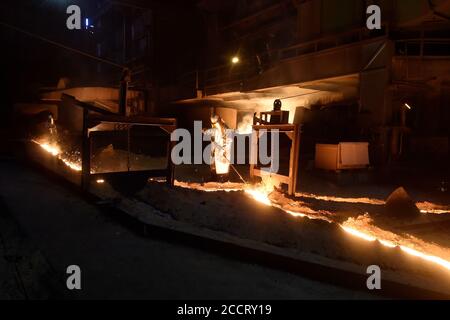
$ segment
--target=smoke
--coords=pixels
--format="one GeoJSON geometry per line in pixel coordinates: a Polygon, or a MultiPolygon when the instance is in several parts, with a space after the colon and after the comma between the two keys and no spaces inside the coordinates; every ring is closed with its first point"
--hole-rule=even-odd
{"type": "Polygon", "coordinates": [[[236,133],[241,134],[249,134],[252,132],[253,118],[253,114],[245,114],[240,121],[237,126],[236,133]]]}

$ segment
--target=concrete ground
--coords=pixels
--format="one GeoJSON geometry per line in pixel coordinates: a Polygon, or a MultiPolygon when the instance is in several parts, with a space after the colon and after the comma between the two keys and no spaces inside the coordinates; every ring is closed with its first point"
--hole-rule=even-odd
{"type": "Polygon", "coordinates": [[[143,236],[106,211],[87,201],[65,184],[58,183],[54,178],[9,159],[2,159],[0,163],[0,203],[1,207],[0,224],[1,241],[0,246],[0,299],[45,299],[49,298],[72,299],[367,299],[376,298],[368,292],[357,292],[303,278],[299,276],[258,265],[253,265],[158,237],[143,236]],[[74,292],[65,289],[66,269],[70,265],[79,265],[82,272],[82,290],[74,292]]]}

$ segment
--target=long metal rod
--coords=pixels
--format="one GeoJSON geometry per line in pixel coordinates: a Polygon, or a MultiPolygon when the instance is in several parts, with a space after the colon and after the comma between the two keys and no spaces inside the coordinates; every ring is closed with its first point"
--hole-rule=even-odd
{"type": "Polygon", "coordinates": [[[362,71],[366,71],[372,64],[384,49],[387,45],[387,41],[386,41],[381,44],[375,53],[370,60],[362,70],[362,71]]]}

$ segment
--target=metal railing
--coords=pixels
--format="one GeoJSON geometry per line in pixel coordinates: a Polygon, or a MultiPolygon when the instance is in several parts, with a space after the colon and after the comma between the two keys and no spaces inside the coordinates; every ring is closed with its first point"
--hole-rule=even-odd
{"type": "Polygon", "coordinates": [[[377,38],[388,37],[389,30],[387,25],[383,25],[382,29],[370,31],[366,27],[349,30],[338,34],[330,35],[313,40],[296,44],[285,48],[277,49],[255,55],[255,60],[242,62],[238,65],[229,66],[229,64],[206,69],[204,72],[204,87],[207,87],[219,84],[228,84],[240,82],[249,77],[254,76],[266,69],[282,61],[295,58],[306,55],[334,49],[344,46],[360,43],[367,40],[372,40],[377,38]]]}
{"type": "MultiPolygon", "coordinates": [[[[231,86],[238,87],[247,79],[257,75],[283,61],[309,55],[345,47],[379,39],[389,39],[391,35],[388,24],[384,24],[381,30],[368,30],[366,27],[349,30],[338,34],[330,35],[309,41],[300,43],[287,47],[260,53],[249,61],[244,59],[237,65],[228,64],[209,68],[198,73],[197,77],[196,88],[210,88],[216,86],[231,86]]],[[[450,56],[450,38],[438,38],[420,37],[422,38],[398,39],[392,39],[395,46],[395,55],[409,57],[427,57],[450,56]]],[[[188,82],[193,83],[192,79],[188,82]]],[[[186,81],[185,86],[189,85],[186,81]]]]}
{"type": "Polygon", "coordinates": [[[394,40],[395,46],[395,52],[397,56],[416,57],[431,57],[446,56],[450,56],[450,38],[426,38],[421,38],[402,39],[394,40]]]}

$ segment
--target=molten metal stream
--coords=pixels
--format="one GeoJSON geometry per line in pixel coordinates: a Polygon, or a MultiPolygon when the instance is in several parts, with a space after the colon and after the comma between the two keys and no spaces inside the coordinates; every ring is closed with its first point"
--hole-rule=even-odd
{"type": "MultiPolygon", "coordinates": [[[[344,231],[362,240],[373,242],[377,241],[386,247],[393,248],[399,247],[402,251],[430,262],[432,262],[450,271],[450,262],[444,259],[412,248],[403,244],[374,235],[366,230],[361,230],[362,227],[352,224],[352,219],[350,219],[339,225],[344,231]]],[[[278,208],[296,217],[304,217],[312,219],[321,219],[320,217],[314,216],[314,217],[304,213],[295,212],[284,209],[283,207],[272,202],[269,197],[270,193],[274,190],[272,186],[263,184],[259,186],[254,186],[244,189],[246,194],[250,196],[255,200],[265,205],[278,208]]],[[[40,142],[33,140],[33,142],[39,145],[42,149],[61,160],[66,166],[75,171],[82,171],[80,163],[72,161],[65,156],[58,145],[54,145],[44,142],[40,142]]],[[[327,201],[354,203],[363,203],[377,205],[383,205],[384,201],[376,199],[358,198],[342,198],[327,196],[320,196],[309,194],[297,194],[303,197],[327,201]]],[[[229,190],[218,188],[197,188],[195,189],[209,192],[220,191],[239,191],[243,189],[233,188],[229,190]]],[[[450,210],[428,209],[422,209],[421,212],[426,213],[444,214],[450,212],[450,210]]],[[[175,182],[179,187],[190,188],[189,184],[181,182],[175,182]]],[[[323,220],[331,222],[324,217],[323,220]]]]}
{"type": "Polygon", "coordinates": [[[352,235],[366,241],[373,242],[377,241],[383,245],[390,248],[394,248],[399,247],[403,251],[409,254],[423,259],[427,261],[432,262],[441,266],[450,271],[450,262],[442,258],[419,251],[408,246],[398,244],[388,240],[384,240],[376,237],[369,234],[364,231],[358,230],[352,227],[346,226],[347,222],[343,223],[345,224],[340,225],[343,230],[352,235]]]}
{"type": "MultiPolygon", "coordinates": [[[[399,247],[402,251],[406,253],[436,264],[450,271],[450,262],[442,258],[418,250],[405,245],[370,234],[370,232],[361,229],[351,223],[352,219],[349,220],[339,225],[344,231],[362,240],[373,242],[377,241],[386,247],[393,248],[399,247]]],[[[298,213],[283,209],[282,207],[271,202],[269,198],[270,192],[264,191],[264,189],[258,188],[246,190],[244,191],[257,201],[266,205],[276,207],[294,216],[318,219],[318,217],[313,217],[307,215],[309,214],[298,213]]],[[[331,201],[330,197],[326,197],[327,201],[331,201]]],[[[338,200],[345,200],[341,198],[338,200]]],[[[325,220],[329,222],[326,218],[325,220]]]]}
{"type": "Polygon", "coordinates": [[[61,160],[66,166],[73,170],[78,172],[82,170],[81,164],[81,161],[73,161],[66,157],[59,146],[56,144],[50,144],[46,142],[40,142],[35,140],[31,140],[35,143],[39,145],[42,149],[61,160]]]}
{"type": "MultiPolygon", "coordinates": [[[[297,197],[309,198],[319,200],[332,202],[345,203],[355,203],[375,205],[383,205],[387,203],[383,200],[371,198],[347,198],[331,196],[323,196],[307,193],[296,193],[297,197]]],[[[441,206],[426,202],[419,202],[415,204],[419,209],[421,213],[432,214],[445,214],[450,213],[450,208],[447,206],[441,206]]]]}

